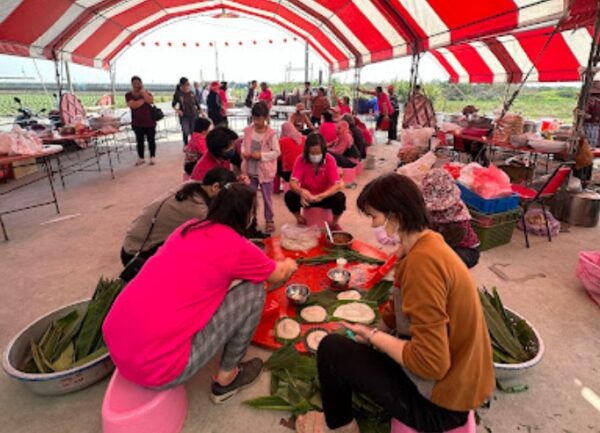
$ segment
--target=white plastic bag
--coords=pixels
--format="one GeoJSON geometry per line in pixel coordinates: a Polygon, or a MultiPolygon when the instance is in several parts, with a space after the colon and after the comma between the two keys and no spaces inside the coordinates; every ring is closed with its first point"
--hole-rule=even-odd
{"type": "Polygon", "coordinates": [[[307,251],[317,246],[321,233],[320,229],[318,227],[314,226],[309,227],[286,223],[281,227],[281,245],[284,249],[294,251],[307,251]]]}
{"type": "Polygon", "coordinates": [[[414,181],[419,185],[421,184],[423,179],[426,175],[431,169],[437,160],[436,156],[431,150],[424,155],[420,158],[413,162],[402,166],[398,168],[397,173],[404,175],[410,178],[414,181]]]}
{"type": "Polygon", "coordinates": [[[0,133],[0,154],[11,154],[12,152],[13,147],[15,144],[14,136],[10,133],[6,132],[2,132],[4,133],[0,133]]]}

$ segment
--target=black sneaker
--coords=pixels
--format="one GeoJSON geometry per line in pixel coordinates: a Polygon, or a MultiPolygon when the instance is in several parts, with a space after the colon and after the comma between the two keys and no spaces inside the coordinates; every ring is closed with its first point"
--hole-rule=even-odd
{"type": "Polygon", "coordinates": [[[227,401],[240,391],[254,384],[260,376],[263,366],[263,361],[258,358],[254,358],[245,362],[241,362],[239,366],[239,371],[237,376],[232,383],[226,386],[222,386],[216,382],[212,382],[211,393],[211,399],[216,404],[221,404],[227,401]]]}

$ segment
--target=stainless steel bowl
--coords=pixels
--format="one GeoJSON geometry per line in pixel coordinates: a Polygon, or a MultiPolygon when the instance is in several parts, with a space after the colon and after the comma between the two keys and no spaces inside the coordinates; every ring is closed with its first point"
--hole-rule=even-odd
{"type": "Polygon", "coordinates": [[[330,281],[333,288],[344,289],[348,287],[349,282],[351,278],[351,272],[346,269],[333,268],[328,271],[327,275],[330,281]]]}
{"type": "Polygon", "coordinates": [[[311,293],[310,289],[307,285],[301,284],[289,284],[286,289],[286,295],[288,299],[291,302],[296,305],[301,305],[305,303],[309,298],[311,293]]]}
{"type": "Polygon", "coordinates": [[[38,341],[51,323],[63,317],[74,310],[84,313],[90,300],[88,299],[65,306],[51,312],[33,321],[12,339],[3,354],[2,361],[2,367],[9,376],[22,383],[33,392],[44,395],[60,395],[70,393],[87,387],[101,380],[113,371],[114,365],[108,353],[83,365],[62,372],[34,374],[22,372],[18,368],[24,365],[30,355],[30,340],[38,341]]]}
{"type": "Polygon", "coordinates": [[[533,358],[526,362],[515,364],[506,364],[494,362],[495,372],[496,379],[503,381],[509,382],[513,380],[518,379],[541,361],[544,355],[545,347],[541,336],[536,328],[526,319],[518,313],[510,309],[506,308],[507,313],[511,321],[517,321],[523,319],[532,330],[534,334],[534,338],[530,343],[532,351],[537,354],[533,358]]]}

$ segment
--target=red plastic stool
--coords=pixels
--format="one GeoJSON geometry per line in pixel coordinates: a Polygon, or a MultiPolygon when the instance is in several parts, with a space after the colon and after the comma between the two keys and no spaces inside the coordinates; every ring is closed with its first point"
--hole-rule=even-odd
{"type": "Polygon", "coordinates": [[[352,168],[342,168],[343,172],[342,176],[344,183],[348,185],[356,183],[357,171],[356,167],[352,168]]]}
{"type": "Polygon", "coordinates": [[[161,391],[151,390],[125,380],[116,369],[107,388],[102,407],[102,417],[103,433],[180,433],[186,418],[188,402],[185,387],[181,385],[161,391]]]}
{"type": "Polygon", "coordinates": [[[324,229],[324,221],[331,225],[333,218],[333,214],[331,210],[319,207],[309,207],[302,209],[302,214],[306,221],[308,226],[317,226],[320,228],[324,229]]]}
{"type": "MultiPolygon", "coordinates": [[[[476,433],[476,423],[474,413],[474,411],[470,411],[469,414],[468,419],[465,425],[451,430],[446,431],[445,433],[476,433]]],[[[391,433],[420,433],[415,430],[407,426],[398,420],[396,419],[392,419],[391,428],[391,433]]]]}

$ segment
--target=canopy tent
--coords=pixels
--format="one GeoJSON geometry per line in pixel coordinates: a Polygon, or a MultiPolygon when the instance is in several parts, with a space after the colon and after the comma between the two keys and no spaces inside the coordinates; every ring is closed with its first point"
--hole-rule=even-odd
{"type": "MultiPolygon", "coordinates": [[[[311,46],[329,65],[333,72],[437,48],[513,33],[533,26],[548,25],[564,15],[568,10],[570,26],[590,25],[598,3],[593,0],[497,0],[491,1],[451,0],[208,0],[204,1],[184,0],[3,0],[0,5],[0,53],[54,59],[58,58],[89,66],[108,68],[112,60],[145,32],[160,24],[177,17],[223,10],[253,16],[275,23],[308,42],[311,46]]],[[[450,75],[459,80],[460,73],[455,71],[450,75]]]]}
{"type": "Polygon", "coordinates": [[[528,81],[533,82],[545,82],[576,81],[580,80],[581,72],[587,65],[592,40],[593,28],[590,26],[561,32],[552,35],[553,26],[499,37],[488,38],[478,41],[432,50],[431,53],[447,72],[452,83],[519,83],[530,68],[534,67],[528,81]],[[543,49],[548,41],[547,48],[543,49]]]}

